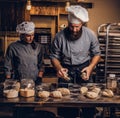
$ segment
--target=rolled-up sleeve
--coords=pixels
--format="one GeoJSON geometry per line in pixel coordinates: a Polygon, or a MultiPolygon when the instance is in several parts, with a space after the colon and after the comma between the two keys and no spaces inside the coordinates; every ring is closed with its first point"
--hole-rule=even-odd
{"type": "Polygon", "coordinates": [[[61,50],[60,46],[60,42],[58,40],[58,36],[57,34],[53,41],[51,47],[50,54],[50,58],[53,59],[55,58],[60,59],[61,52],[60,48],[61,50]]]}
{"type": "Polygon", "coordinates": [[[91,47],[90,51],[91,49],[91,56],[100,55],[101,55],[100,46],[100,45],[97,37],[94,33],[93,31],[90,39],[92,39],[91,45],[90,49],[91,47]]]}

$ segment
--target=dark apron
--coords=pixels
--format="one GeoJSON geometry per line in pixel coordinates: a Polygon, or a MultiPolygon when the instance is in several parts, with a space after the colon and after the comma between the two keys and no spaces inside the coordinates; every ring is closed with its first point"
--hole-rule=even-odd
{"type": "MultiPolygon", "coordinates": [[[[81,70],[89,65],[89,61],[88,61],[84,63],[79,65],[73,65],[69,66],[71,65],[66,65],[64,64],[62,65],[63,67],[68,69],[68,74],[70,78],[70,81],[67,81],[62,78],[59,78],[58,80],[60,88],[61,87],[67,87],[69,86],[65,84],[68,83],[68,84],[71,83],[77,84],[88,83],[92,82],[92,77],[90,77],[88,81],[87,79],[86,81],[81,78],[81,70]]],[[[63,108],[58,108],[58,115],[62,116],[66,118],[77,118],[75,117],[79,116],[80,109],[78,108],[71,108],[65,107],[63,108]]],[[[84,108],[82,108],[82,114],[84,117],[85,118],[93,118],[95,113],[95,108],[91,107],[92,108],[86,107],[84,108]]]]}

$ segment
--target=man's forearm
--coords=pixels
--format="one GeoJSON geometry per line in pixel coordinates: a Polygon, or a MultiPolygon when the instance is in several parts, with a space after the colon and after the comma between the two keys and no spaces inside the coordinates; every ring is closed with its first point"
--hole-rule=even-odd
{"type": "Polygon", "coordinates": [[[62,67],[62,65],[61,65],[59,60],[57,59],[51,59],[52,64],[55,68],[56,70],[60,70],[62,67]]]}
{"type": "Polygon", "coordinates": [[[93,57],[89,66],[90,66],[93,70],[95,66],[96,66],[100,59],[100,57],[101,56],[97,55],[93,57]]]}

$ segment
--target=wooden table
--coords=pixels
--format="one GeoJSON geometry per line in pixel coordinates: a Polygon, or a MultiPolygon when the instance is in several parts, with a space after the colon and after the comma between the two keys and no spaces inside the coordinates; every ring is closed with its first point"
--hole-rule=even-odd
{"type": "MultiPolygon", "coordinates": [[[[103,97],[100,95],[96,98],[94,99],[89,99],[79,93],[79,89],[77,87],[75,91],[75,89],[73,89],[71,94],[70,96],[66,96],[60,99],[51,98],[51,97],[44,99],[43,99],[36,97],[30,97],[28,98],[20,97],[9,99],[2,97],[0,99],[0,106],[4,105],[8,106],[17,107],[42,107],[40,108],[47,107],[78,107],[76,108],[85,107],[109,107],[113,108],[116,107],[120,107],[120,95],[115,95],[115,96],[111,98],[103,97]]],[[[111,118],[113,118],[113,114],[111,114],[111,118]]]]}

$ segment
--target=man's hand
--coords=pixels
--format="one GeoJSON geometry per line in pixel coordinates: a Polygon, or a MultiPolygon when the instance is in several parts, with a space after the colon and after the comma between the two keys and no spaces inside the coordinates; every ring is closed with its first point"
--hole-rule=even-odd
{"type": "Polygon", "coordinates": [[[81,78],[84,80],[89,80],[89,78],[91,74],[93,69],[89,66],[88,66],[84,68],[83,68],[81,72],[81,73],[85,74],[84,73],[87,75],[83,75],[85,76],[81,78]]]}
{"type": "Polygon", "coordinates": [[[61,68],[59,71],[58,69],[57,76],[62,78],[68,81],[71,79],[68,77],[68,69],[66,68],[61,68]]]}

